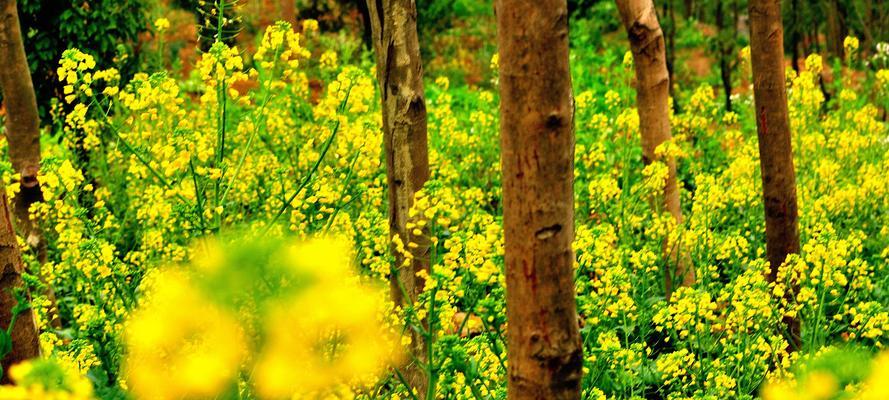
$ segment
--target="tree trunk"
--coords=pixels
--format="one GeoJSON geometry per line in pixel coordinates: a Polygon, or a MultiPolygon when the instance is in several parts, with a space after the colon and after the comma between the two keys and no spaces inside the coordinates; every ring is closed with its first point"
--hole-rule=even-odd
{"type": "Polygon", "coordinates": [[[729,29],[725,21],[725,9],[724,0],[717,0],[715,5],[716,9],[715,18],[718,31],[717,36],[717,48],[719,60],[720,74],[723,87],[725,109],[729,112],[733,111],[731,96],[733,88],[731,78],[731,73],[730,58],[733,54],[733,46],[730,41],[734,40],[735,34],[726,31],[729,29]]]}
{"type": "MultiPolygon", "coordinates": [[[[663,143],[671,139],[671,128],[669,114],[669,91],[670,81],[665,59],[665,43],[663,34],[657,18],[654,3],[650,0],[617,0],[617,5],[624,25],[627,31],[634,59],[636,78],[637,106],[640,122],[641,139],[643,151],[643,160],[646,165],[656,161],[664,162],[669,167],[669,174],[665,186],[662,207],[672,215],[678,224],[683,220],[676,174],[676,163],[674,158],[660,159],[654,151],[663,143]]],[[[669,268],[665,268],[665,287],[667,298],[672,293],[674,277],[680,278],[682,285],[692,285],[695,280],[694,268],[689,268],[680,251],[664,248],[668,259],[678,260],[675,273],[669,268]]]]}
{"type": "MultiPolygon", "coordinates": [[[[40,263],[45,263],[47,257],[46,244],[39,224],[31,219],[30,209],[33,204],[43,201],[43,194],[38,178],[40,166],[40,124],[35,92],[23,44],[15,0],[0,0],[0,60],[0,90],[2,90],[7,113],[6,121],[6,134],[9,155],[14,169],[19,175],[20,190],[14,199],[14,209],[17,225],[40,263]]],[[[46,295],[54,308],[56,303],[55,295],[51,286],[47,284],[46,295]]],[[[51,323],[56,327],[62,326],[58,316],[54,313],[51,323]]]]}
{"type": "MultiPolygon", "coordinates": [[[[751,26],[751,54],[754,83],[754,96],[759,144],[766,228],[766,250],[771,269],[768,277],[772,282],[776,279],[777,271],[788,255],[798,253],[800,249],[798,230],[798,216],[795,177],[785,85],[783,34],[780,0],[749,0],[749,11],[751,26]]],[[[786,320],[791,337],[790,344],[796,348],[799,344],[799,326],[797,320],[786,320]]]]}
{"type": "MultiPolygon", "coordinates": [[[[429,269],[429,241],[423,234],[415,235],[407,226],[415,193],[421,189],[430,176],[428,160],[427,137],[427,121],[423,80],[423,72],[416,26],[417,11],[415,0],[367,0],[371,22],[382,104],[382,118],[387,171],[390,235],[399,237],[412,257],[407,258],[393,247],[395,266],[390,281],[392,297],[396,304],[409,305],[413,303],[422,290],[423,280],[417,276],[417,272],[429,269]],[[416,247],[410,248],[407,243],[416,243],[416,247]]],[[[415,364],[408,372],[409,383],[421,393],[425,392],[426,382],[415,364]]],[[[417,359],[424,360],[424,339],[415,333],[413,338],[412,351],[417,359]]]]}
{"type": "Polygon", "coordinates": [[[800,72],[800,67],[799,63],[800,55],[799,48],[800,44],[801,30],[802,29],[800,16],[802,12],[800,7],[799,0],[791,0],[791,9],[790,9],[792,25],[790,29],[790,36],[789,43],[791,47],[791,64],[794,70],[798,73],[800,72]]]}
{"type": "Polygon", "coordinates": [[[10,158],[14,169],[20,176],[20,191],[15,199],[15,212],[18,224],[29,243],[33,243],[39,250],[44,248],[41,232],[36,225],[30,220],[29,209],[32,204],[42,201],[43,197],[38,178],[40,163],[40,145],[39,118],[35,93],[23,45],[15,0],[0,0],[0,10],[2,14],[0,22],[0,83],[7,112],[6,123],[6,134],[10,158]]]}
{"type": "MultiPolygon", "coordinates": [[[[18,305],[14,290],[19,289],[26,290],[22,275],[24,269],[9,209],[8,201],[5,191],[0,190],[0,231],[0,287],[0,329],[7,330],[14,314],[13,308],[18,305]]],[[[12,342],[12,351],[2,359],[3,376],[0,383],[9,383],[8,371],[10,367],[25,360],[39,356],[39,346],[38,331],[36,327],[32,310],[29,308],[17,316],[10,334],[12,342]]]]}
{"type": "Polygon", "coordinates": [[[372,25],[369,11],[366,0],[356,0],[357,6],[358,11],[361,16],[362,28],[362,38],[363,42],[368,49],[373,49],[373,42],[372,25]]]}
{"type": "Polygon", "coordinates": [[[498,38],[500,56],[501,132],[503,191],[503,210],[508,330],[508,398],[513,399],[578,399],[580,395],[582,352],[575,300],[572,242],[574,238],[574,109],[569,63],[567,4],[565,0],[499,0],[497,4],[498,38]]]}
{"type": "Polygon", "coordinates": [[[675,79],[675,34],[677,30],[675,12],[675,7],[672,0],[666,0],[664,3],[664,14],[667,19],[666,40],[666,50],[665,48],[666,63],[669,79],[668,91],[670,96],[673,100],[673,107],[674,113],[680,113],[681,109],[679,101],[675,94],[674,86],[676,82],[675,79]]]}
{"type": "Polygon", "coordinates": [[[829,54],[835,57],[843,59],[844,54],[843,40],[844,38],[844,30],[841,19],[839,6],[836,0],[825,0],[823,4],[827,30],[825,37],[829,54]]]}

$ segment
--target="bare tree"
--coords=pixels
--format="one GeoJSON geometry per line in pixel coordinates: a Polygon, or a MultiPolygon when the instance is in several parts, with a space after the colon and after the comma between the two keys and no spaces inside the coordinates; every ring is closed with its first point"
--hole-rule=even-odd
{"type": "MultiPolygon", "coordinates": [[[[423,280],[417,276],[417,272],[429,269],[429,243],[422,233],[417,235],[407,228],[409,220],[409,211],[413,203],[415,193],[421,189],[429,177],[426,106],[423,82],[423,72],[416,23],[417,13],[415,0],[367,0],[372,28],[372,40],[377,60],[377,71],[382,103],[382,114],[384,142],[387,171],[390,235],[397,235],[411,255],[409,259],[393,248],[395,259],[395,268],[390,279],[392,296],[396,304],[407,305],[413,303],[422,290],[423,280]],[[407,246],[413,242],[415,247],[407,246]]],[[[426,384],[418,370],[417,364],[408,369],[408,377],[412,386],[423,394],[426,384]]],[[[419,360],[424,360],[424,337],[415,333],[412,348],[413,355],[419,360]]]]}
{"type": "MultiPolygon", "coordinates": [[[[778,270],[789,254],[799,253],[800,247],[798,229],[798,215],[795,177],[785,83],[783,35],[781,0],[750,0],[749,7],[751,30],[751,53],[754,88],[755,112],[758,132],[766,228],[766,250],[771,269],[768,279],[775,281],[778,270]]],[[[798,347],[799,337],[798,321],[787,319],[792,345],[798,347]]]]}
{"type": "Polygon", "coordinates": [[[572,242],[574,238],[574,108],[569,67],[568,14],[566,0],[498,0],[497,5],[498,37],[500,56],[501,133],[507,314],[508,322],[508,395],[510,399],[578,399],[580,395],[582,352],[575,300],[572,242]]]}
{"type": "MultiPolygon", "coordinates": [[[[669,115],[669,92],[670,80],[666,62],[664,36],[656,15],[656,10],[652,0],[616,0],[624,26],[627,31],[635,66],[637,101],[644,161],[646,165],[656,161],[664,162],[668,166],[669,172],[665,186],[663,202],[655,205],[666,210],[673,216],[677,223],[681,223],[683,219],[676,173],[676,161],[672,158],[663,159],[656,154],[656,149],[663,143],[671,139],[671,125],[669,115]]],[[[677,261],[676,273],[669,268],[665,269],[665,283],[667,298],[672,293],[674,276],[680,279],[680,284],[688,286],[695,282],[695,271],[677,249],[666,249],[666,254],[677,261]]]]}
{"type": "Polygon", "coordinates": [[[40,123],[35,93],[22,40],[15,0],[0,0],[0,11],[2,15],[0,22],[0,86],[7,112],[5,126],[10,158],[14,169],[20,176],[20,191],[15,198],[15,212],[19,226],[29,242],[37,246],[42,259],[44,246],[41,233],[37,225],[30,220],[29,211],[31,205],[44,200],[38,178],[40,163],[40,123]]]}

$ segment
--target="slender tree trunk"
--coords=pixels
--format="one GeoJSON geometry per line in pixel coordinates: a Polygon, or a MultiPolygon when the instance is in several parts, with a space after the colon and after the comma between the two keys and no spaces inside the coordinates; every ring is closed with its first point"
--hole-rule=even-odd
{"type": "MultiPolygon", "coordinates": [[[[766,228],[766,250],[771,269],[768,278],[773,282],[776,278],[778,269],[788,256],[799,252],[798,215],[794,168],[785,84],[783,38],[780,0],[749,0],[749,11],[751,26],[751,55],[754,80],[754,94],[762,178],[766,228]]],[[[790,345],[797,349],[800,341],[798,320],[786,319],[790,334],[790,345]]]]}
{"type": "Polygon", "coordinates": [[[666,48],[665,52],[666,62],[666,66],[669,77],[669,85],[668,89],[669,95],[673,100],[673,107],[674,113],[680,113],[681,109],[678,99],[675,95],[674,87],[675,83],[675,71],[674,67],[675,53],[675,37],[676,27],[675,6],[672,0],[665,0],[663,8],[663,17],[666,18],[666,27],[665,31],[666,35],[666,48]]]}
{"type": "Polygon", "coordinates": [[[733,90],[731,78],[731,73],[730,58],[733,54],[734,46],[730,43],[734,38],[734,33],[727,31],[730,29],[725,22],[725,8],[724,0],[717,0],[715,18],[718,31],[717,36],[717,48],[719,60],[720,74],[723,87],[725,109],[730,112],[733,110],[731,96],[733,90]]]}
{"type": "MultiPolygon", "coordinates": [[[[14,169],[19,176],[20,191],[14,199],[14,209],[17,225],[41,264],[47,262],[46,244],[39,224],[31,219],[30,209],[33,204],[43,201],[43,195],[38,178],[40,166],[40,123],[35,93],[23,44],[15,0],[0,0],[0,60],[0,89],[3,93],[7,114],[5,129],[9,154],[14,169]]],[[[51,286],[47,285],[46,295],[54,308],[56,302],[55,295],[51,286]]],[[[60,327],[61,322],[55,314],[51,322],[56,327],[60,327]]]]}
{"type": "Polygon", "coordinates": [[[799,62],[800,54],[799,49],[800,45],[801,29],[802,29],[800,16],[802,12],[800,7],[799,0],[791,0],[791,11],[790,9],[792,25],[790,32],[790,38],[789,42],[791,47],[791,64],[794,70],[798,73],[800,72],[800,67],[799,62]]]}
{"type": "Polygon", "coordinates": [[[810,37],[811,37],[810,48],[808,52],[809,54],[820,53],[822,49],[821,40],[819,36],[819,32],[818,25],[813,23],[811,28],[810,37]]]}
{"type": "Polygon", "coordinates": [[[39,249],[44,247],[41,233],[29,217],[29,209],[32,204],[42,201],[43,197],[38,178],[40,163],[40,145],[39,118],[35,93],[22,40],[15,0],[0,0],[0,55],[0,82],[7,111],[6,126],[6,136],[8,143],[10,159],[16,172],[20,175],[20,191],[15,200],[15,212],[18,223],[30,243],[34,243],[39,249]]]}
{"type": "MultiPolygon", "coordinates": [[[[674,158],[662,159],[657,156],[655,150],[663,143],[671,139],[671,128],[669,114],[669,91],[670,81],[665,59],[665,42],[652,0],[617,0],[617,5],[624,25],[626,29],[634,58],[636,78],[637,106],[640,122],[641,139],[643,151],[643,160],[646,165],[656,161],[664,162],[669,168],[662,204],[657,205],[670,213],[679,224],[683,219],[676,173],[676,163],[674,158]]],[[[665,268],[665,286],[667,297],[672,293],[674,277],[679,279],[681,285],[692,285],[695,280],[694,270],[681,254],[673,249],[665,249],[668,259],[678,260],[676,271],[665,268]]]]}
{"type": "Polygon", "coordinates": [[[368,49],[373,49],[373,42],[372,25],[369,11],[366,0],[356,0],[358,10],[361,16],[362,26],[362,38],[365,45],[368,49]]]}
{"type": "Polygon", "coordinates": [[[499,0],[497,4],[498,40],[500,55],[501,131],[505,257],[508,330],[508,398],[513,399],[580,399],[582,352],[575,300],[572,242],[574,238],[574,108],[569,67],[568,16],[566,0],[499,0]]]}
{"type": "Polygon", "coordinates": [[[827,27],[826,40],[828,51],[832,56],[843,59],[844,54],[843,40],[844,38],[844,30],[842,23],[839,6],[836,0],[825,0],[823,4],[826,23],[827,27]]]}
{"type": "MultiPolygon", "coordinates": [[[[413,303],[423,288],[423,281],[416,273],[429,269],[429,243],[424,234],[416,235],[407,227],[415,193],[421,189],[429,177],[427,138],[427,121],[423,80],[423,72],[416,25],[417,12],[415,0],[368,0],[367,4],[371,22],[382,104],[382,118],[387,171],[390,235],[399,237],[412,256],[406,257],[394,248],[395,264],[390,281],[392,297],[396,304],[405,306],[413,303]],[[408,243],[415,243],[417,247],[410,247],[408,243]]],[[[408,380],[420,393],[424,393],[427,385],[417,365],[412,365],[408,371],[408,380]]],[[[420,360],[425,360],[424,342],[421,335],[413,334],[412,354],[420,360]]]]}
{"type": "MultiPolygon", "coordinates": [[[[18,304],[15,294],[15,290],[26,290],[22,275],[24,269],[9,209],[9,204],[5,191],[0,190],[0,231],[0,287],[0,329],[7,330],[13,317],[13,308],[18,304]]],[[[8,373],[9,367],[25,360],[39,356],[39,334],[34,320],[33,311],[29,308],[18,315],[14,322],[11,333],[12,347],[11,352],[2,359],[3,376],[0,383],[9,383],[8,373]]]]}
{"type": "Polygon", "coordinates": [[[873,2],[873,0],[864,0],[864,7],[865,11],[864,16],[864,24],[872,30],[876,27],[874,23],[875,12],[873,2]]]}

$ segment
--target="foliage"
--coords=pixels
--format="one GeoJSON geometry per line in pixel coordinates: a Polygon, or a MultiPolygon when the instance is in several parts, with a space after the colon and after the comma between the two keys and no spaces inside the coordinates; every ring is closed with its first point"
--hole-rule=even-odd
{"type": "Polygon", "coordinates": [[[493,11],[493,3],[489,0],[417,0],[418,22],[418,29],[427,34],[433,34],[451,27],[454,22],[458,20],[473,16],[482,15],[490,15],[493,11]]]}
{"type": "Polygon", "coordinates": [[[86,49],[99,60],[103,67],[116,66],[126,78],[134,73],[139,63],[139,47],[136,42],[139,34],[147,30],[148,23],[145,17],[146,1],[122,0],[68,1],[18,0],[19,14],[26,54],[28,59],[42,116],[48,115],[51,98],[61,98],[61,87],[58,83],[55,67],[63,51],[72,47],[86,49]]]}

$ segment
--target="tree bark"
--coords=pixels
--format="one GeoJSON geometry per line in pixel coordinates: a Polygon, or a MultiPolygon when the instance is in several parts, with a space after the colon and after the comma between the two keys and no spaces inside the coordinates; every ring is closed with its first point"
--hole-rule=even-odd
{"type": "Polygon", "coordinates": [[[45,246],[39,228],[30,218],[29,209],[32,204],[43,201],[43,197],[38,178],[40,163],[40,145],[39,118],[35,93],[22,40],[15,0],[0,0],[0,64],[0,81],[7,113],[6,120],[6,135],[9,153],[13,167],[20,177],[20,191],[15,198],[15,212],[18,224],[29,243],[35,245],[42,257],[45,246]]]}
{"type": "MultiPolygon", "coordinates": [[[[46,243],[38,221],[32,220],[30,210],[32,205],[44,200],[42,190],[38,179],[41,159],[40,150],[40,123],[35,92],[23,44],[15,0],[0,0],[0,60],[0,89],[3,93],[7,113],[6,124],[6,134],[9,155],[14,169],[19,175],[20,190],[14,199],[14,209],[17,225],[40,263],[44,264],[47,259],[46,243]]],[[[45,294],[55,309],[56,299],[53,288],[47,284],[45,294]]],[[[50,322],[54,327],[61,327],[61,321],[55,313],[50,322]]]]}
{"type": "MultiPolygon", "coordinates": [[[[26,289],[22,276],[24,269],[9,209],[8,201],[5,191],[0,190],[0,231],[0,329],[7,330],[13,315],[13,308],[18,304],[14,293],[15,289],[26,289]]],[[[31,358],[39,356],[39,335],[31,308],[18,315],[10,333],[12,344],[11,352],[2,359],[3,376],[0,383],[9,383],[8,371],[11,366],[31,358]]]]}
{"type": "MultiPolygon", "coordinates": [[[[654,3],[650,0],[616,0],[623,24],[626,28],[634,59],[636,79],[637,107],[640,120],[641,141],[643,150],[643,160],[646,165],[656,161],[664,162],[668,166],[669,170],[661,206],[673,216],[677,223],[681,223],[683,219],[680,203],[680,194],[677,182],[676,163],[674,158],[662,159],[656,155],[656,148],[672,138],[669,114],[669,90],[670,82],[665,57],[665,45],[664,36],[656,15],[654,3]]],[[[678,259],[675,273],[669,268],[665,268],[665,286],[667,297],[672,293],[674,276],[679,278],[682,285],[692,285],[695,280],[694,270],[679,252],[664,248],[668,259],[678,259]]]]}
{"type": "MultiPolygon", "coordinates": [[[[396,305],[411,305],[423,289],[423,280],[417,276],[417,272],[429,270],[429,243],[424,234],[416,235],[407,227],[415,193],[421,189],[430,176],[428,157],[427,120],[423,82],[423,72],[416,23],[417,13],[415,0],[368,0],[367,4],[371,22],[382,104],[382,120],[387,171],[390,235],[399,237],[411,255],[409,259],[393,248],[395,267],[390,278],[391,293],[396,305]],[[407,243],[416,243],[416,247],[410,248],[407,243]]],[[[408,369],[408,380],[421,394],[425,392],[426,383],[416,365],[408,369]]],[[[412,351],[417,359],[424,360],[424,342],[421,336],[414,333],[412,351]]]]}
{"type": "MultiPolygon", "coordinates": [[[[795,177],[786,94],[784,65],[783,34],[780,0],[749,0],[749,10],[751,29],[751,54],[754,83],[754,97],[757,122],[765,215],[767,256],[771,268],[768,278],[774,282],[779,268],[789,254],[799,253],[798,215],[795,177]]],[[[787,320],[792,346],[799,347],[799,321],[787,320]]]]}
{"type": "Polygon", "coordinates": [[[574,199],[573,183],[574,163],[574,108],[569,67],[568,16],[566,0],[499,0],[497,4],[498,38],[500,56],[501,132],[503,191],[503,221],[504,225],[509,368],[508,395],[509,399],[579,399],[582,373],[582,351],[576,309],[573,277],[574,199]]]}

